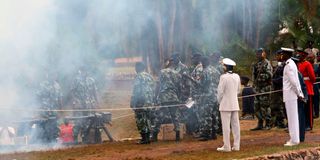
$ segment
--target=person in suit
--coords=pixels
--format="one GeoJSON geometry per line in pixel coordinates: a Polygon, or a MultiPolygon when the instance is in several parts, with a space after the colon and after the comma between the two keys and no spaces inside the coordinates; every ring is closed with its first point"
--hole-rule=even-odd
{"type": "Polygon", "coordinates": [[[297,98],[302,99],[305,97],[304,96],[301,89],[299,80],[298,75],[298,71],[297,67],[295,63],[291,58],[292,54],[293,54],[294,50],[289,48],[280,48],[283,52],[283,60],[285,63],[284,71],[283,76],[283,100],[285,104],[286,111],[288,119],[288,125],[290,140],[285,143],[284,146],[294,146],[299,144],[300,143],[299,134],[299,124],[298,113],[298,109],[297,98]]]}
{"type": "Polygon", "coordinates": [[[221,117],[223,136],[223,140],[224,146],[217,148],[217,151],[224,152],[230,152],[231,150],[238,151],[240,150],[240,127],[238,111],[239,112],[238,94],[240,93],[240,88],[241,84],[239,75],[233,72],[233,68],[236,64],[234,61],[228,58],[223,58],[222,62],[224,66],[225,73],[220,76],[220,80],[218,86],[218,90],[217,97],[219,104],[219,109],[221,117]],[[232,149],[230,143],[230,125],[232,130],[234,141],[232,149]]]}
{"type": "MultiPolygon", "coordinates": [[[[305,138],[305,127],[306,123],[305,112],[305,106],[307,105],[308,95],[306,87],[302,74],[299,72],[298,71],[299,80],[301,89],[303,93],[304,97],[304,99],[298,99],[298,108],[299,126],[299,136],[300,142],[304,142],[305,138]]],[[[291,59],[297,64],[298,63],[300,58],[299,54],[292,56],[291,59]]]]}

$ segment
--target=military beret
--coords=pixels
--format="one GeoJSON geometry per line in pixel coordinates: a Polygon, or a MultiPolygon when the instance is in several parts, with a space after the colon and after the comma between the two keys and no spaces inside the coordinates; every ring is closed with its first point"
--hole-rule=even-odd
{"type": "Polygon", "coordinates": [[[192,58],[195,58],[203,56],[199,53],[194,53],[193,55],[192,53],[192,58]]]}
{"type": "Polygon", "coordinates": [[[284,52],[282,51],[284,50],[280,49],[276,51],[276,54],[282,54],[284,52]]]}
{"type": "Polygon", "coordinates": [[[256,50],[256,53],[262,54],[261,53],[265,52],[265,49],[264,48],[260,48],[256,50]]]}
{"type": "Polygon", "coordinates": [[[180,55],[179,54],[175,52],[176,53],[174,53],[170,56],[169,60],[180,60],[180,55]]]}

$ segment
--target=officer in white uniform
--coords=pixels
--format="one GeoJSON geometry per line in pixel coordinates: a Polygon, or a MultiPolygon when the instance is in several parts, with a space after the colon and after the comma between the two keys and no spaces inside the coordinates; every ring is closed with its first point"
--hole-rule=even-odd
{"type": "Polygon", "coordinates": [[[217,96],[219,104],[219,109],[221,117],[223,134],[223,138],[224,146],[217,148],[217,151],[226,152],[230,152],[231,150],[240,151],[240,126],[238,113],[239,111],[238,95],[240,92],[240,88],[241,84],[239,75],[233,72],[233,68],[236,64],[234,61],[228,58],[223,58],[222,62],[224,66],[225,74],[221,75],[218,87],[218,92],[217,96]],[[232,130],[234,141],[232,149],[230,143],[230,125],[232,130]]]}
{"type": "Polygon", "coordinates": [[[300,98],[300,99],[304,98],[303,93],[301,89],[299,80],[298,75],[298,71],[297,67],[295,63],[291,58],[292,54],[293,54],[294,50],[289,48],[280,48],[283,52],[283,59],[285,62],[285,64],[283,76],[283,100],[285,104],[286,111],[288,119],[288,126],[289,130],[290,140],[285,143],[284,146],[294,146],[299,144],[300,143],[299,134],[299,127],[298,110],[297,99],[300,98]]]}

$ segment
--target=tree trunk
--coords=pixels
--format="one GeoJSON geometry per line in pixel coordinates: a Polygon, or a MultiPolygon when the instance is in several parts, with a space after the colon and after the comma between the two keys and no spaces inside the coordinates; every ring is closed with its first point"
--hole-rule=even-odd
{"type": "Polygon", "coordinates": [[[264,15],[261,13],[265,11],[263,10],[262,5],[264,3],[258,3],[258,9],[257,7],[258,11],[257,9],[256,24],[257,24],[256,27],[256,33],[255,44],[255,48],[258,48],[260,44],[259,45],[260,37],[260,33],[261,27],[260,28],[261,21],[260,23],[261,19],[261,15],[264,15]]]}
{"type": "Polygon", "coordinates": [[[176,20],[176,0],[172,0],[172,14],[170,24],[169,34],[168,45],[168,55],[170,56],[172,53],[174,49],[174,41],[173,43],[174,37],[175,22],[176,20]]]}
{"type": "Polygon", "coordinates": [[[164,60],[164,48],[163,29],[162,24],[161,11],[160,4],[158,4],[162,2],[158,1],[157,5],[156,22],[158,37],[158,45],[159,57],[160,65],[163,65],[164,61],[163,58],[164,60]]]}

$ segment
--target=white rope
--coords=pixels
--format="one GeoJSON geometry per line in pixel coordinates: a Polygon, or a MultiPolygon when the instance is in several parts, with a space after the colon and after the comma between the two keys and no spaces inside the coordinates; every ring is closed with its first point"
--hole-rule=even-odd
{"type": "Polygon", "coordinates": [[[132,115],[134,115],[134,113],[130,113],[130,114],[123,115],[115,118],[112,118],[112,121],[117,120],[123,118],[128,117],[132,115]]]}
{"type": "Polygon", "coordinates": [[[176,104],[174,105],[155,106],[144,107],[134,108],[110,108],[92,109],[78,109],[60,110],[53,110],[35,109],[30,109],[18,108],[0,107],[0,110],[9,110],[22,111],[26,111],[43,112],[89,112],[94,111],[98,112],[105,111],[114,111],[131,110],[148,109],[168,108],[173,107],[183,106],[186,104],[176,104]]]}
{"type": "MultiPolygon", "coordinates": [[[[155,109],[164,108],[179,107],[187,105],[185,104],[177,104],[173,105],[165,105],[159,106],[161,105],[156,106],[152,105],[154,106],[135,108],[110,108],[92,109],[73,109],[55,110],[36,109],[14,108],[6,107],[0,107],[0,110],[8,110],[20,111],[24,111],[43,112],[89,112],[96,111],[94,112],[109,111],[118,111],[129,110],[133,110],[138,109],[136,110],[143,109],[155,109]]],[[[273,91],[265,92],[253,94],[245,96],[238,96],[238,99],[252,97],[269,94],[283,91],[281,90],[277,90],[273,91]]],[[[319,84],[320,82],[317,82],[313,84],[319,84]]]]}

